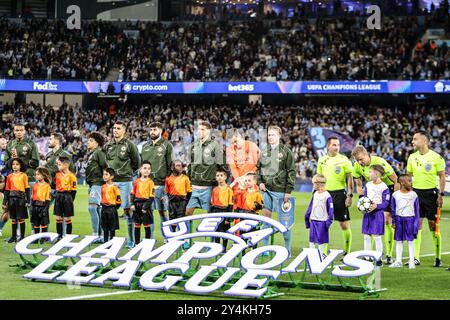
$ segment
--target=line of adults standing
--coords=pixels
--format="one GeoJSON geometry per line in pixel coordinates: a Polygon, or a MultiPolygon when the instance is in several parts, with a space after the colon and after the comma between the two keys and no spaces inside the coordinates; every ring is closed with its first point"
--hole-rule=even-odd
{"type": "MultiPolygon", "coordinates": [[[[350,218],[348,208],[352,205],[353,177],[356,182],[356,190],[358,195],[363,196],[363,180],[369,181],[369,170],[372,165],[381,165],[386,173],[380,179],[388,186],[391,196],[399,187],[396,173],[390,164],[383,158],[370,154],[363,146],[359,145],[352,150],[352,157],[356,160],[353,166],[347,157],[339,153],[340,149],[338,137],[329,137],[327,144],[327,154],[321,157],[318,162],[317,172],[327,177],[327,182],[325,188],[332,194],[335,213],[335,217],[340,223],[344,237],[344,252],[350,252],[352,235],[349,222],[350,218]]],[[[420,266],[420,254],[422,227],[423,218],[427,218],[433,242],[435,258],[434,268],[442,266],[441,256],[442,252],[442,236],[436,226],[438,208],[442,208],[445,185],[445,161],[439,154],[429,148],[430,138],[427,132],[421,131],[414,134],[412,142],[415,151],[408,156],[406,172],[413,176],[413,189],[418,195],[420,207],[420,227],[415,242],[415,256],[414,263],[420,266]]],[[[391,264],[394,244],[394,229],[392,223],[392,214],[389,206],[385,211],[385,246],[386,262],[391,264]]]]}
{"type": "MultiPolygon", "coordinates": [[[[282,131],[279,127],[270,126],[267,131],[267,147],[261,151],[254,142],[247,140],[239,130],[234,130],[229,145],[226,149],[211,136],[212,126],[208,121],[196,122],[194,143],[190,146],[188,174],[192,184],[192,194],[186,207],[186,215],[192,215],[197,207],[209,211],[212,189],[216,184],[215,173],[220,168],[230,172],[235,196],[235,203],[238,201],[243,178],[247,173],[256,172],[260,179],[260,189],[263,193],[264,205],[262,212],[265,216],[271,217],[273,212],[278,212],[280,202],[288,203],[295,181],[294,158],[289,148],[280,143],[282,131]]],[[[101,186],[103,182],[103,169],[109,167],[116,171],[115,181],[120,190],[123,201],[122,206],[127,225],[128,237],[128,247],[134,247],[134,233],[130,210],[130,196],[133,179],[142,161],[150,162],[152,170],[151,177],[155,183],[155,199],[153,209],[159,212],[161,224],[168,219],[168,202],[164,187],[165,178],[171,174],[170,169],[174,156],[172,143],[162,136],[164,128],[161,123],[154,122],[149,125],[150,140],[145,143],[140,154],[136,145],[125,136],[127,125],[122,121],[116,121],[112,129],[113,139],[107,142],[99,132],[89,133],[87,142],[88,158],[86,173],[86,180],[89,186],[89,202],[88,209],[91,217],[92,233],[101,239],[100,217],[101,203],[101,186]]],[[[350,253],[352,237],[349,223],[350,217],[348,208],[352,205],[353,179],[356,178],[356,192],[362,195],[362,179],[367,179],[369,167],[374,164],[383,165],[386,173],[381,179],[391,188],[391,193],[398,189],[397,176],[391,166],[382,158],[371,155],[361,146],[354,147],[352,155],[356,161],[353,167],[349,159],[339,153],[340,149],[339,140],[333,136],[327,142],[327,154],[319,159],[317,172],[327,176],[326,189],[332,194],[336,215],[344,235],[344,250],[350,253]]],[[[445,183],[445,162],[442,157],[429,148],[430,139],[427,133],[422,131],[415,134],[412,143],[416,152],[408,157],[407,172],[412,174],[414,190],[419,194],[421,218],[420,230],[423,218],[427,218],[435,249],[436,267],[441,266],[442,239],[440,233],[435,232],[437,211],[442,206],[445,183]],[[438,176],[439,184],[435,183],[438,176]]],[[[11,159],[17,157],[24,161],[27,167],[26,171],[31,187],[35,180],[34,173],[39,164],[39,155],[36,143],[26,136],[26,126],[17,122],[13,127],[14,138],[8,142],[4,139],[0,140],[1,160],[5,168],[11,159]]],[[[71,158],[70,171],[75,171],[71,154],[62,148],[64,137],[59,133],[53,133],[48,141],[51,151],[47,153],[45,166],[54,178],[57,171],[56,161],[61,155],[71,158]]],[[[391,214],[387,209],[385,213],[386,231],[385,241],[388,260],[392,257],[393,234],[391,214]]],[[[416,241],[416,264],[420,264],[421,230],[416,241]]],[[[290,249],[291,235],[289,231],[284,236],[286,247],[290,249]]],[[[52,194],[55,187],[52,183],[52,194]]]]}
{"type": "MultiPolygon", "coordinates": [[[[280,144],[281,130],[278,126],[268,128],[269,144],[263,155],[255,143],[245,139],[243,134],[236,129],[232,135],[230,146],[226,149],[211,135],[212,127],[208,121],[196,121],[194,142],[189,149],[188,174],[192,184],[192,194],[187,204],[186,215],[192,215],[197,208],[209,211],[212,189],[216,185],[215,174],[219,168],[231,173],[232,181],[236,180],[235,187],[236,195],[235,202],[239,199],[239,186],[246,174],[255,172],[261,174],[260,185],[266,201],[263,212],[267,217],[277,210],[278,198],[288,201],[294,186],[295,172],[292,152],[286,147],[280,144]],[[273,157],[275,157],[275,170],[273,167],[273,157]]],[[[112,129],[113,139],[106,141],[103,135],[97,132],[91,132],[88,136],[87,144],[88,156],[86,171],[86,180],[89,187],[88,210],[90,214],[93,235],[98,237],[97,243],[102,241],[100,224],[101,208],[101,186],[103,182],[103,169],[108,167],[116,170],[115,182],[121,193],[123,210],[127,226],[128,240],[127,247],[134,247],[134,233],[130,209],[130,197],[133,179],[142,161],[150,162],[152,170],[151,177],[155,183],[155,198],[153,209],[159,212],[161,224],[168,219],[168,202],[164,186],[165,178],[171,174],[171,164],[174,159],[173,144],[162,136],[163,128],[162,123],[154,122],[149,125],[150,140],[143,144],[140,155],[136,145],[126,137],[127,124],[120,120],[115,122],[112,129]]],[[[26,130],[24,124],[15,124],[14,129],[14,139],[8,142],[4,155],[5,164],[13,157],[20,157],[27,166],[27,174],[31,185],[34,181],[34,170],[39,166],[39,156],[37,146],[33,140],[26,137],[26,130]]],[[[49,140],[49,151],[46,156],[45,166],[54,178],[57,171],[56,159],[61,156],[70,157],[70,171],[75,172],[71,154],[62,148],[64,137],[59,133],[53,133],[49,140]]],[[[286,246],[290,249],[290,231],[286,241],[286,246]]],[[[52,195],[55,187],[52,183],[52,195]]]]}

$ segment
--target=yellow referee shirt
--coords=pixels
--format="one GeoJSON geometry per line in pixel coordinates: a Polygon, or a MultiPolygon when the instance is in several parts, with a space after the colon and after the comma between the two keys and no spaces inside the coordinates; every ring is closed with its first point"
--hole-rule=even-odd
{"type": "Polygon", "coordinates": [[[421,155],[419,151],[415,152],[408,157],[407,164],[407,172],[413,175],[413,188],[418,189],[433,189],[437,187],[437,173],[445,170],[445,161],[439,154],[432,150],[430,150],[425,154],[421,155]]]}
{"type": "Polygon", "coordinates": [[[388,186],[395,184],[390,180],[389,176],[395,173],[395,172],[391,165],[384,159],[380,157],[376,156],[370,156],[370,164],[365,166],[361,166],[358,162],[355,162],[354,167],[353,176],[357,179],[363,177],[366,181],[370,181],[369,176],[370,167],[374,165],[380,165],[385,169],[385,174],[380,179],[388,186]]]}
{"type": "Polygon", "coordinates": [[[327,180],[326,181],[325,189],[328,191],[344,190],[346,186],[346,176],[348,173],[352,173],[352,164],[346,156],[341,154],[337,154],[336,156],[332,157],[328,155],[323,156],[319,159],[317,167],[317,173],[325,176],[327,180]]]}

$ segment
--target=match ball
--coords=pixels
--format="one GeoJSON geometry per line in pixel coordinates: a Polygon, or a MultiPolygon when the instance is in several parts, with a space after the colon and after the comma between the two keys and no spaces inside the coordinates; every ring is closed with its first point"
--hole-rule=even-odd
{"type": "Polygon", "coordinates": [[[357,205],[357,209],[363,214],[365,214],[369,212],[369,209],[370,207],[373,203],[373,201],[367,197],[362,197],[358,200],[357,205]]]}

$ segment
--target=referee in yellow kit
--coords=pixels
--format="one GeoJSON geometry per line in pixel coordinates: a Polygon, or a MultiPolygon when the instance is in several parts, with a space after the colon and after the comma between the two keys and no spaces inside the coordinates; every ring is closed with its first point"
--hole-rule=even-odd
{"type": "MultiPolygon", "coordinates": [[[[351,161],[344,155],[339,153],[340,149],[340,142],[337,136],[332,136],[328,138],[327,145],[327,154],[323,156],[318,160],[317,173],[323,175],[327,178],[325,188],[330,194],[333,200],[334,214],[334,219],[339,222],[342,232],[344,240],[344,255],[350,252],[352,240],[352,234],[349,221],[350,221],[349,207],[352,205],[353,189],[354,188],[352,175],[353,167],[351,161]]],[[[325,252],[327,254],[328,248],[325,248],[325,252]]]]}
{"type": "Polygon", "coordinates": [[[420,225],[418,234],[415,240],[415,264],[420,265],[420,259],[421,234],[423,218],[427,218],[433,241],[435,254],[435,262],[434,267],[440,267],[442,264],[441,260],[442,244],[441,234],[435,235],[437,212],[438,207],[442,207],[445,184],[445,161],[439,154],[429,148],[430,139],[428,133],[424,131],[420,131],[413,135],[412,145],[416,151],[409,156],[407,163],[407,172],[413,175],[413,189],[417,194],[419,199],[420,213],[420,225]],[[437,187],[437,175],[439,178],[439,190],[437,187]]]}

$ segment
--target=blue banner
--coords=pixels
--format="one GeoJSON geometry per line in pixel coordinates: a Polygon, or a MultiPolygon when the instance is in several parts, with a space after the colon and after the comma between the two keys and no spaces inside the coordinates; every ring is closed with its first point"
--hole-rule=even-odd
{"type": "Polygon", "coordinates": [[[283,199],[279,199],[277,212],[278,214],[278,221],[289,230],[290,230],[294,223],[295,211],[295,198],[291,196],[290,201],[286,206],[283,199]]]}
{"type": "Polygon", "coordinates": [[[311,140],[313,148],[318,158],[327,154],[327,141],[329,137],[334,136],[338,137],[340,144],[340,153],[345,153],[343,154],[349,155],[351,152],[355,144],[354,140],[348,135],[337,131],[321,128],[323,127],[315,127],[308,129],[308,133],[311,140]]]}
{"type": "Polygon", "coordinates": [[[81,81],[64,81],[28,80],[10,80],[0,79],[0,91],[11,91],[32,92],[36,93],[41,92],[50,93],[54,92],[61,93],[84,93],[82,83],[81,81]]]}
{"type": "Polygon", "coordinates": [[[328,81],[288,81],[266,82],[105,82],[83,81],[60,81],[38,80],[20,80],[0,79],[0,92],[21,92],[66,93],[95,94],[109,92],[116,94],[124,93],[129,94],[428,94],[450,94],[450,81],[339,81],[334,82],[328,81]]]}

